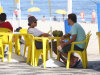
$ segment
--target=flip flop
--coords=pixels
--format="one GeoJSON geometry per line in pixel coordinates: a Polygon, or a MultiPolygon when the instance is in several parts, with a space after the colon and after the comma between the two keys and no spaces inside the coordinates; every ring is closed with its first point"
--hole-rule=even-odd
{"type": "Polygon", "coordinates": [[[70,68],[74,68],[77,67],[80,62],[80,60],[78,60],[75,64],[75,65],[70,68]]]}

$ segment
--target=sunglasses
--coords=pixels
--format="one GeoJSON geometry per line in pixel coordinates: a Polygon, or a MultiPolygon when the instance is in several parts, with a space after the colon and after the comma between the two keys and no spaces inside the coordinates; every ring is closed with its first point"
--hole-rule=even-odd
{"type": "Polygon", "coordinates": [[[37,23],[37,21],[33,22],[36,23],[37,23]]]}

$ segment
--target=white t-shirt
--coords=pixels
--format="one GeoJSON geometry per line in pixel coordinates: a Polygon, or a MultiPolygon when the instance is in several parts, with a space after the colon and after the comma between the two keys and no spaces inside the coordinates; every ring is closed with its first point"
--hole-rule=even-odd
{"type": "Polygon", "coordinates": [[[36,28],[29,28],[28,30],[28,34],[29,33],[37,37],[43,34],[44,33],[36,28]]]}

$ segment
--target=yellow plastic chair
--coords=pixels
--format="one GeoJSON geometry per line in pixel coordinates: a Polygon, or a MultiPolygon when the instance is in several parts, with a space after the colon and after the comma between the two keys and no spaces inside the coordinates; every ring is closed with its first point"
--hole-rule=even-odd
{"type": "MultiPolygon", "coordinates": [[[[24,54],[23,58],[25,58],[26,49],[29,45],[30,44],[29,40],[26,35],[22,36],[24,37],[25,43],[24,54]]],[[[27,35],[27,29],[20,29],[20,31],[18,32],[22,33],[26,33],[27,35]]]]}
{"type": "Polygon", "coordinates": [[[10,29],[6,28],[0,28],[0,34],[1,32],[0,36],[2,39],[3,49],[5,49],[5,45],[9,45],[9,63],[11,61],[11,57],[12,47],[12,42],[9,41],[12,41],[12,33],[11,35],[12,31],[10,29]],[[9,35],[8,36],[8,34],[9,34],[9,35]],[[11,51],[10,52],[10,50],[11,50],[11,51]]]}
{"type": "Polygon", "coordinates": [[[29,63],[29,61],[31,62],[31,66],[33,64],[33,66],[37,66],[38,63],[39,57],[41,54],[42,53],[42,49],[36,49],[36,47],[35,47],[35,40],[33,38],[35,37],[32,35],[31,34],[26,35],[28,36],[27,39],[31,42],[28,44],[27,63],[29,63]],[[34,49],[36,50],[34,51],[35,53],[32,53],[32,46],[33,46],[34,49]],[[32,54],[34,54],[34,58],[32,58],[32,54]],[[34,45],[32,45],[32,43],[34,44],[34,45]],[[33,43],[32,41],[34,41],[33,43]],[[32,61],[33,60],[33,61],[32,61]]]}
{"type": "Polygon", "coordinates": [[[0,39],[0,57],[2,57],[2,61],[4,62],[4,52],[3,48],[2,37],[0,39]]]}
{"type": "MultiPolygon", "coordinates": [[[[27,32],[27,34],[28,46],[27,44],[28,48],[27,58],[27,62],[28,64],[30,60],[32,66],[33,63],[33,66],[37,66],[38,64],[39,57],[41,54],[41,56],[43,60],[43,55],[42,57],[43,53],[43,49],[36,49],[35,44],[35,42],[34,38],[33,40],[34,36],[32,34],[28,34],[27,32]],[[34,48],[35,51],[34,50],[35,53],[32,53],[32,47],[34,48]],[[33,58],[32,59],[32,54],[34,54],[35,57],[33,58]],[[32,45],[32,43],[34,44],[34,47],[32,45]],[[34,42],[31,42],[33,41],[34,41],[34,42]]],[[[48,53],[48,50],[50,50],[49,44],[47,40],[47,50],[46,54],[47,52],[46,59],[47,61],[48,55],[47,57],[48,53]]],[[[41,41],[42,42],[41,40],[37,40],[37,41],[41,41]]]]}
{"type": "MultiPolygon", "coordinates": [[[[35,47],[35,40],[34,40],[34,36],[31,34],[26,35],[29,37],[27,37],[31,41],[31,44],[29,44],[29,46],[28,45],[27,64],[29,62],[29,59],[31,59],[31,66],[33,64],[33,66],[37,66],[38,65],[39,57],[41,55],[43,61],[43,59],[45,59],[45,58],[43,58],[43,49],[36,49],[36,47],[35,47]],[[34,48],[35,51],[34,51],[34,53],[32,53],[32,47],[34,48]],[[34,54],[34,58],[32,58],[32,54],[34,54]],[[32,45],[32,42],[34,45],[32,45]],[[32,62],[32,61],[34,61],[32,62]],[[34,41],[34,42],[33,42],[34,41]],[[33,46],[34,46],[34,47],[33,46]]],[[[48,44],[47,44],[47,52],[46,53],[47,53],[47,55],[46,55],[46,61],[48,56],[47,55],[48,55],[48,49],[50,49],[48,44]]],[[[37,41],[40,41],[40,40],[37,40],[37,41]]],[[[49,42],[47,41],[47,43],[49,42]]]]}
{"type": "MultiPolygon", "coordinates": [[[[24,54],[23,58],[25,58],[26,48],[30,45],[29,38],[29,37],[25,35],[23,36],[25,40],[25,43],[24,54]]],[[[20,29],[20,31],[18,32],[22,33],[26,33],[27,35],[27,29],[20,29]]],[[[50,57],[52,57],[51,54],[51,50],[49,46],[49,42],[47,42],[48,47],[47,45],[48,50],[50,50],[50,57]]],[[[36,41],[40,41],[42,40],[38,40],[36,41]]],[[[48,56],[47,55],[47,57],[48,57],[48,56]]]]}
{"type": "Polygon", "coordinates": [[[71,50],[68,52],[67,62],[66,69],[69,69],[70,61],[70,55],[73,53],[78,53],[81,57],[83,65],[84,70],[87,66],[88,67],[87,52],[86,49],[87,49],[88,43],[91,35],[90,32],[86,35],[86,40],[79,42],[72,42],[71,50]],[[77,44],[81,44],[82,43],[86,43],[85,47],[83,51],[80,51],[74,50],[74,45],[77,44]]]}
{"type": "MultiPolygon", "coordinates": [[[[42,49],[36,49],[36,47],[34,45],[35,51],[34,57],[35,55],[34,60],[34,62],[32,62],[33,58],[32,57],[32,41],[36,41],[31,38],[34,38],[34,36],[30,34],[27,33],[26,37],[25,35],[25,39],[26,41],[25,41],[26,43],[25,45],[24,52],[24,56],[25,58],[26,49],[28,46],[27,58],[27,62],[28,64],[30,60],[32,66],[33,63],[35,67],[36,65],[37,67],[39,56],[41,55],[42,51],[42,49]],[[27,43],[26,40],[27,41],[28,41],[27,43]]],[[[35,42],[34,43],[35,45],[35,42]]]]}

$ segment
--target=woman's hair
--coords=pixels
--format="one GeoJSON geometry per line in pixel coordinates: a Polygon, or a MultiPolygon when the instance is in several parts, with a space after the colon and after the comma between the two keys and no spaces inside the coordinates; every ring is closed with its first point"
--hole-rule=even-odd
{"type": "Polygon", "coordinates": [[[5,13],[1,13],[0,15],[0,19],[1,21],[5,21],[6,19],[6,14],[5,13]]]}
{"type": "Polygon", "coordinates": [[[77,22],[77,18],[75,14],[73,13],[68,15],[68,19],[70,19],[74,22],[76,23],[77,22]]]}

